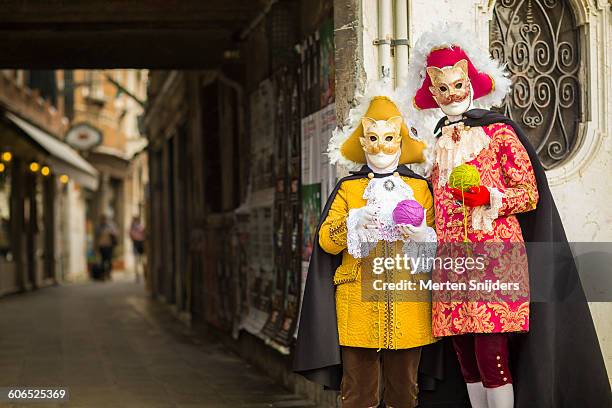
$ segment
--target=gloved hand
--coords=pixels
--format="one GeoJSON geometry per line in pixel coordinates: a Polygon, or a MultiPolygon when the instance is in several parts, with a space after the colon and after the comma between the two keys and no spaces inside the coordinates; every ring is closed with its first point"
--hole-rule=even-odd
{"type": "Polygon", "coordinates": [[[424,211],[424,216],[423,220],[419,226],[414,226],[410,224],[397,224],[397,226],[404,237],[410,238],[414,241],[419,242],[423,242],[427,237],[428,233],[427,231],[429,227],[427,225],[427,208],[424,211]]]}
{"type": "Polygon", "coordinates": [[[376,229],[377,227],[375,223],[376,212],[370,207],[365,206],[356,210],[357,221],[356,228],[357,233],[361,242],[369,242],[367,229],[376,229]]]}
{"type": "Polygon", "coordinates": [[[477,187],[472,187],[467,191],[463,192],[459,189],[451,189],[451,192],[454,198],[460,202],[463,201],[466,206],[471,207],[476,207],[490,204],[490,193],[488,189],[484,186],[479,186],[477,187]]]}

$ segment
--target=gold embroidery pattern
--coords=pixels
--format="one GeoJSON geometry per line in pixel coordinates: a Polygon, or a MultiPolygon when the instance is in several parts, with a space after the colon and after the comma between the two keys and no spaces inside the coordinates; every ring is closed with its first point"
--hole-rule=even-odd
{"type": "Polygon", "coordinates": [[[493,310],[498,317],[502,327],[502,331],[507,332],[513,332],[524,331],[528,328],[529,312],[529,302],[524,302],[520,304],[516,310],[511,310],[509,303],[499,303],[489,303],[488,307],[493,310]]]}
{"type": "Polygon", "coordinates": [[[343,247],[347,245],[347,229],[346,218],[343,218],[332,221],[330,225],[329,232],[330,239],[338,246],[343,247]]]}
{"type": "Polygon", "coordinates": [[[456,332],[461,333],[465,333],[469,332],[476,333],[491,333],[494,331],[495,325],[491,320],[491,311],[487,306],[487,304],[481,304],[478,302],[463,302],[457,309],[457,317],[453,319],[453,325],[456,332]]]}
{"type": "Polygon", "coordinates": [[[361,270],[361,260],[357,260],[352,266],[348,265],[341,265],[336,271],[334,275],[334,279],[333,280],[335,285],[337,285],[357,280],[359,278],[359,274],[361,270]]]}
{"type": "Polygon", "coordinates": [[[529,298],[529,286],[528,263],[525,246],[519,243],[514,243],[509,245],[504,245],[505,251],[498,257],[499,262],[497,266],[493,268],[493,272],[501,282],[511,282],[519,284],[519,290],[505,290],[499,291],[505,298],[514,301],[521,299],[529,298]]]}
{"type": "Polygon", "coordinates": [[[507,187],[504,191],[505,196],[504,201],[504,205],[500,211],[500,214],[508,215],[532,210],[535,208],[538,198],[537,185],[534,172],[527,152],[510,126],[506,125],[502,125],[494,130],[492,138],[497,139],[501,168],[503,172],[504,180],[507,187]]]}
{"type": "Polygon", "coordinates": [[[446,312],[452,311],[453,307],[452,303],[448,302],[433,302],[432,315],[432,331],[434,335],[438,337],[451,335],[453,334],[450,329],[452,326],[452,315],[446,312]]]}

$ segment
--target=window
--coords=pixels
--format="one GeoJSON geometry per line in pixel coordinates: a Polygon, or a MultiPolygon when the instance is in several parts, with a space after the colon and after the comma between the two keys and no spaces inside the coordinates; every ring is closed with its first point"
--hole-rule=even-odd
{"type": "Polygon", "coordinates": [[[505,63],[512,77],[513,87],[502,107],[502,111],[522,126],[537,151],[546,169],[554,168],[570,155],[577,144],[578,124],[583,121],[582,112],[583,91],[579,79],[581,61],[579,40],[574,15],[567,0],[498,0],[494,8],[490,31],[490,51],[493,57],[505,63]]]}

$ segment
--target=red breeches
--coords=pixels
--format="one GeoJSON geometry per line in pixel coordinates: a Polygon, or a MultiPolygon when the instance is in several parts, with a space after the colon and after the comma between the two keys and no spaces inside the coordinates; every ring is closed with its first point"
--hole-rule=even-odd
{"type": "Polygon", "coordinates": [[[464,379],[466,383],[471,383],[482,382],[485,388],[495,388],[512,382],[512,378],[509,367],[508,344],[507,333],[479,334],[468,334],[455,336],[452,338],[454,347],[458,357],[464,379]]]}

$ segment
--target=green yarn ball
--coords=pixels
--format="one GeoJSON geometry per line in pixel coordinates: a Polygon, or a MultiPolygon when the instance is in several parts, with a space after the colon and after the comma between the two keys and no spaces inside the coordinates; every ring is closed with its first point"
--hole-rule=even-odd
{"type": "Polygon", "coordinates": [[[462,164],[453,169],[449,177],[448,185],[452,188],[459,189],[465,191],[472,187],[476,187],[480,186],[480,176],[478,171],[476,167],[472,165],[466,164],[462,164]]]}

